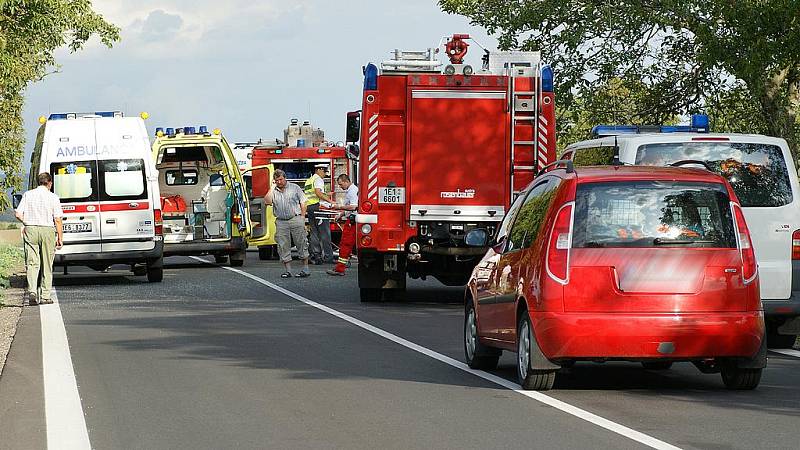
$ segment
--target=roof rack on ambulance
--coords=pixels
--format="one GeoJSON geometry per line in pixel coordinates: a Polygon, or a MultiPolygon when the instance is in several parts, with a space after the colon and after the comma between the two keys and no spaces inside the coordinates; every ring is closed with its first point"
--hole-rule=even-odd
{"type": "Polygon", "coordinates": [[[693,114],[691,117],[691,125],[643,125],[639,126],[635,125],[599,125],[592,128],[591,133],[593,138],[609,136],[632,134],[659,133],[676,133],[680,132],[693,133],[709,133],[709,117],[705,114],[693,114]]]}

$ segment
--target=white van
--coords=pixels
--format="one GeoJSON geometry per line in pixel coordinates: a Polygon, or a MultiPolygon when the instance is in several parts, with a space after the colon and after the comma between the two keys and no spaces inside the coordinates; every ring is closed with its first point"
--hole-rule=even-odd
{"type": "Polygon", "coordinates": [[[103,270],[114,264],[129,264],[136,274],[146,274],[149,281],[157,282],[163,279],[163,244],[158,173],[152,160],[149,140],[143,119],[139,117],[124,117],[120,111],[108,112],[51,114],[48,119],[40,118],[41,123],[31,160],[29,187],[35,188],[38,173],[50,172],[53,177],[53,190],[60,198],[64,215],[64,246],[56,251],[55,262],[56,266],[83,265],[98,270],[103,270]]]}
{"type": "Polygon", "coordinates": [[[708,133],[707,120],[702,116],[693,117],[693,126],[675,127],[598,126],[592,131],[597,138],[575,143],[567,147],[560,159],[571,159],[576,166],[614,164],[617,157],[621,164],[650,165],[682,165],[698,167],[693,161],[700,161],[710,170],[724,176],[730,182],[740,201],[752,236],[760,278],[760,290],[765,313],[769,346],[773,348],[787,348],[793,345],[800,330],[800,187],[798,177],[787,142],[782,139],[760,135],[708,133]]]}

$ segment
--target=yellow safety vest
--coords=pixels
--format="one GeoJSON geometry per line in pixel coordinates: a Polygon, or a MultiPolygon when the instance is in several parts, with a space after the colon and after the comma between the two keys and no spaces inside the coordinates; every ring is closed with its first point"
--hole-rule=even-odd
{"type": "Polygon", "coordinates": [[[307,206],[313,205],[319,203],[319,199],[315,192],[314,183],[316,178],[321,178],[317,174],[313,174],[310,178],[307,179],[304,185],[304,191],[307,198],[307,206]]]}

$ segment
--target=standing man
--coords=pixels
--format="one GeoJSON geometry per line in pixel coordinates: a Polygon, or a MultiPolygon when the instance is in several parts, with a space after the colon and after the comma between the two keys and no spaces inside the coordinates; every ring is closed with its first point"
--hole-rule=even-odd
{"type": "Polygon", "coordinates": [[[345,197],[343,205],[333,205],[334,209],[342,210],[339,220],[344,221],[341,240],[339,248],[339,257],[336,266],[331,270],[325,272],[333,276],[344,276],[347,264],[355,246],[356,238],[356,232],[355,217],[358,206],[358,187],[352,183],[348,175],[342,174],[338,176],[337,181],[340,188],[345,191],[345,197]]]}
{"type": "Polygon", "coordinates": [[[273,211],[276,218],[276,233],[275,237],[277,244],[279,256],[285,267],[285,272],[281,274],[281,278],[289,278],[293,276],[291,272],[291,245],[293,240],[304,263],[303,269],[294,276],[302,278],[310,276],[310,272],[308,268],[308,244],[305,220],[307,209],[306,197],[302,189],[294,183],[288,183],[284,170],[276,169],[273,175],[274,183],[265,197],[265,203],[273,206],[273,211]]]}
{"type": "Polygon", "coordinates": [[[304,189],[307,200],[307,205],[308,217],[310,228],[310,257],[313,264],[318,265],[333,262],[333,252],[331,240],[330,221],[318,215],[321,206],[321,202],[326,202],[326,205],[332,203],[330,196],[324,192],[325,184],[324,178],[327,176],[328,168],[328,164],[324,163],[316,164],[314,174],[305,182],[304,189]]]}
{"type": "Polygon", "coordinates": [[[26,296],[30,305],[53,303],[51,298],[52,284],[52,274],[55,249],[60,249],[63,244],[62,210],[59,198],[51,191],[53,183],[51,175],[45,171],[37,176],[38,187],[24,193],[15,213],[16,218],[24,224],[23,237],[25,251],[27,282],[27,291],[26,296]],[[37,286],[40,278],[42,282],[41,286],[37,286]]]}

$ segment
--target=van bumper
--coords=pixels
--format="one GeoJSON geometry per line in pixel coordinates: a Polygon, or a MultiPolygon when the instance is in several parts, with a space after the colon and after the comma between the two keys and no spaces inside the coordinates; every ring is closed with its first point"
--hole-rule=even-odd
{"type": "Polygon", "coordinates": [[[753,357],[760,349],[765,333],[765,324],[762,310],[742,312],[692,313],[673,314],[669,313],[631,313],[623,314],[601,313],[557,313],[535,312],[531,318],[537,340],[545,356],[549,359],[601,359],[640,360],[655,359],[688,360],[722,357],[753,357]]]}
{"type": "Polygon", "coordinates": [[[767,319],[775,317],[783,317],[787,318],[792,316],[796,316],[800,315],[800,291],[792,291],[791,297],[787,299],[762,299],[763,308],[767,319]]]}
{"type": "Polygon", "coordinates": [[[160,241],[156,241],[153,249],[149,250],[122,251],[91,253],[56,254],[54,260],[54,266],[78,265],[94,263],[125,264],[148,262],[163,257],[164,244],[160,241]]]}
{"type": "Polygon", "coordinates": [[[168,243],[164,244],[164,256],[196,256],[212,254],[229,254],[246,251],[246,242],[241,238],[235,238],[224,242],[197,242],[175,243],[168,243]]]}

